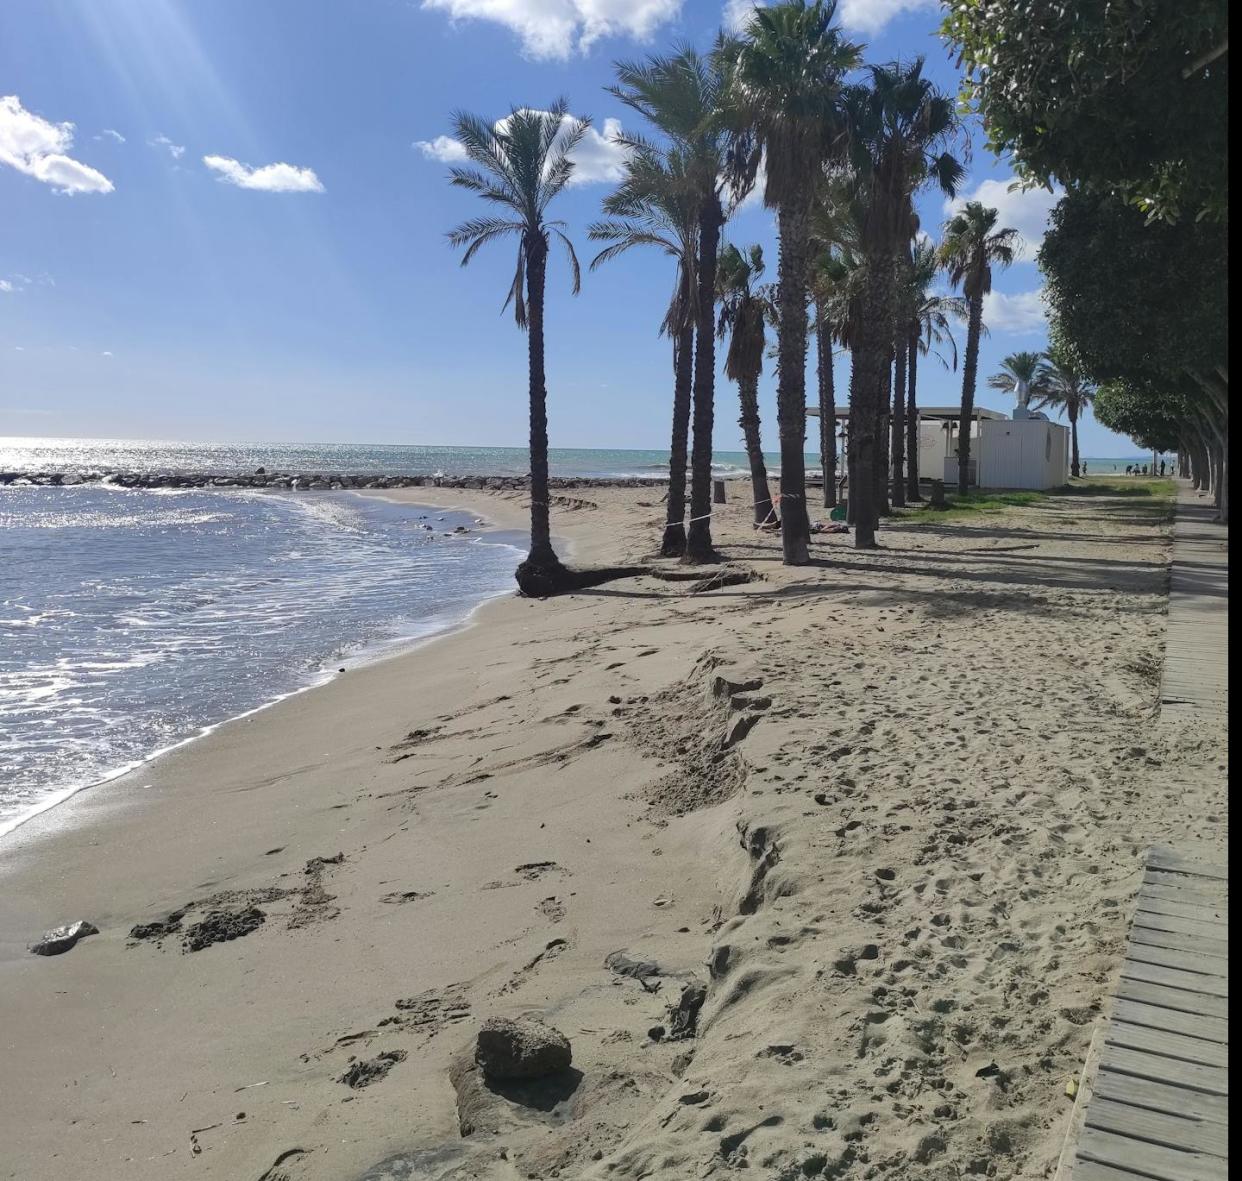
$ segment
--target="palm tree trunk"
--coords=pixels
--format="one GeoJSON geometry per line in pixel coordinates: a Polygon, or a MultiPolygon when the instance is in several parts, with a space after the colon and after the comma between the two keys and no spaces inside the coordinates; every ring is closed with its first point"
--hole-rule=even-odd
{"type": "MultiPolygon", "coordinates": [[[[687,455],[692,394],[693,368],[694,322],[689,316],[679,331],[674,344],[674,393],[669,484],[666,524],[660,552],[664,557],[682,557],[686,549],[685,502],[687,455]]],[[[688,272],[683,272],[682,284],[688,288],[690,281],[688,272]]]]}
{"type": "Polygon", "coordinates": [[[920,442],[919,420],[916,395],[918,350],[917,337],[912,337],[908,345],[908,393],[906,410],[907,424],[907,499],[912,502],[921,501],[919,460],[920,442]]]}
{"type": "Polygon", "coordinates": [[[531,489],[531,544],[528,556],[518,567],[516,574],[519,587],[524,593],[541,594],[554,593],[555,585],[565,572],[552,546],[550,532],[547,416],[543,321],[547,250],[546,242],[537,239],[528,247],[527,262],[528,343],[531,489]]]}
{"type": "Polygon", "coordinates": [[[973,416],[979,345],[982,320],[982,295],[970,296],[968,331],[963,370],[962,402],[959,421],[958,456],[958,493],[965,496],[969,487],[969,466],[971,446],[970,429],[973,416]]]}
{"type": "Polygon", "coordinates": [[[906,404],[906,365],[908,357],[906,341],[899,339],[895,352],[895,369],[892,402],[891,441],[892,467],[892,503],[894,507],[904,507],[906,500],[905,466],[906,404]]]}
{"type": "Polygon", "coordinates": [[[711,478],[712,438],[714,423],[715,342],[715,292],[718,248],[723,215],[719,199],[714,195],[700,211],[698,287],[695,363],[693,385],[693,439],[691,455],[691,481],[690,520],[687,534],[685,562],[696,563],[717,561],[711,534],[711,478]]]}
{"type": "Polygon", "coordinates": [[[758,376],[746,378],[739,383],[740,413],[739,424],[742,429],[751,474],[755,525],[762,525],[775,518],[771,498],[765,461],[761,445],[760,422],[758,403],[758,376]]]}
{"type": "Polygon", "coordinates": [[[1078,433],[1078,412],[1076,406],[1072,406],[1069,411],[1069,417],[1071,429],[1071,475],[1075,478],[1080,477],[1080,459],[1078,433]]]}
{"type": "Polygon", "coordinates": [[[891,463],[889,426],[891,419],[893,376],[893,349],[889,346],[880,395],[876,443],[877,460],[874,468],[877,528],[880,516],[888,515],[890,511],[889,494],[889,476],[891,463]]]}
{"type": "Polygon", "coordinates": [[[827,509],[836,505],[836,477],[837,461],[835,431],[836,426],[835,389],[833,366],[833,350],[830,328],[820,319],[817,308],[816,324],[821,470],[823,478],[823,504],[827,509]]]}
{"type": "Polygon", "coordinates": [[[783,202],[778,212],[779,250],[778,278],[780,307],[778,393],[778,421],[781,461],[780,483],[783,556],[786,565],[802,565],[809,562],[809,519],[806,502],[805,467],[806,406],[805,399],[808,234],[810,201],[808,193],[783,202]]]}

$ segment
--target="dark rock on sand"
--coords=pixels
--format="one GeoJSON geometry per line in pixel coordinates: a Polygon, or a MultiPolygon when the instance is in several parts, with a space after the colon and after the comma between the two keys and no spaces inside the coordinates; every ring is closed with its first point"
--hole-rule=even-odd
{"type": "Polygon", "coordinates": [[[196,952],[216,943],[229,941],[248,935],[264,923],[267,915],[256,907],[251,906],[237,911],[220,910],[211,911],[200,921],[187,928],[183,946],[184,952],[196,952]]]}
{"type": "Polygon", "coordinates": [[[668,1036],[669,1040],[696,1037],[698,1017],[706,998],[706,986],[696,981],[692,981],[684,986],[679,1000],[669,1007],[669,1025],[668,1036]]]}
{"type": "Polygon", "coordinates": [[[62,954],[72,949],[81,938],[99,933],[98,928],[88,921],[82,920],[46,931],[40,940],[29,948],[33,954],[48,956],[62,954]]]}
{"type": "Polygon", "coordinates": [[[374,1058],[356,1061],[336,1080],[354,1089],[364,1088],[384,1078],[394,1065],[404,1060],[407,1056],[406,1051],[395,1049],[382,1052],[374,1058]]]}
{"type": "Polygon", "coordinates": [[[570,1042],[560,1031],[533,1018],[510,1019],[493,1017],[485,1021],[477,1036],[475,1060],[489,1078],[503,1080],[532,1079],[554,1074],[567,1069],[573,1060],[570,1042]]]}

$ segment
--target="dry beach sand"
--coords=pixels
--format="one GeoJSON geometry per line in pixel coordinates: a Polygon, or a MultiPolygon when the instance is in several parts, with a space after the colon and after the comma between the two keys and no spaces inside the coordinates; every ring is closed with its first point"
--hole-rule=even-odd
{"type": "MultiPolygon", "coordinates": [[[[493,1178],[773,1178],[1050,1177],[1070,1111],[1064,1083],[1078,1072],[1118,964],[1142,852],[1153,840],[1207,852],[1224,844],[1224,732],[1170,730],[1155,712],[1170,550],[1161,508],[1139,498],[1066,497],[972,521],[885,528],[880,552],[856,554],[848,537],[817,538],[811,568],[781,567],[777,537],[755,535],[740,503],[720,509],[715,527],[720,548],[763,579],[709,591],[643,576],[545,604],[508,597],[486,604],[464,630],[243,719],[26,824],[0,850],[0,1177],[332,1181],[493,1178]],[[574,1072],[518,1102],[484,1093],[463,1137],[449,1065],[487,1016],[539,1015],[571,1038],[574,1072]],[[692,980],[708,985],[695,1038],[651,1037],[692,980]],[[46,928],[82,917],[101,929],[66,955],[43,959],[25,949],[46,928]],[[131,927],[168,923],[139,941],[131,927]]],[[[659,492],[594,489],[554,508],[554,526],[582,563],[642,559],[659,531],[659,492]]],[[[502,524],[521,522],[522,497],[453,492],[449,501],[502,524]]]]}

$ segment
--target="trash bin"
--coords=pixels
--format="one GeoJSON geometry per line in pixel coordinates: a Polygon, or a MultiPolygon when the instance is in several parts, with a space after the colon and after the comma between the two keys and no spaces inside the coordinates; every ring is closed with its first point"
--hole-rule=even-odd
{"type": "Polygon", "coordinates": [[[722,504],[726,503],[726,482],[722,479],[713,479],[713,502],[717,504],[722,504]]]}

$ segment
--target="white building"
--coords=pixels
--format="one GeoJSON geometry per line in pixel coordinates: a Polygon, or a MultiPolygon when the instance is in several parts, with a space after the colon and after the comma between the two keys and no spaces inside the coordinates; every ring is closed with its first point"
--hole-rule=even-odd
{"type": "MultiPolygon", "coordinates": [[[[1045,490],[1065,485],[1069,478],[1069,429],[1037,413],[1017,411],[1027,416],[1011,418],[994,410],[976,408],[972,413],[970,436],[969,484],[986,489],[1026,489],[1045,490]]],[[[919,473],[922,480],[942,479],[948,487],[958,485],[957,446],[961,407],[918,407],[919,424],[919,473]]],[[[849,407],[837,409],[839,453],[848,447],[849,407]]],[[[810,407],[807,414],[817,417],[818,409],[810,407]]]]}

